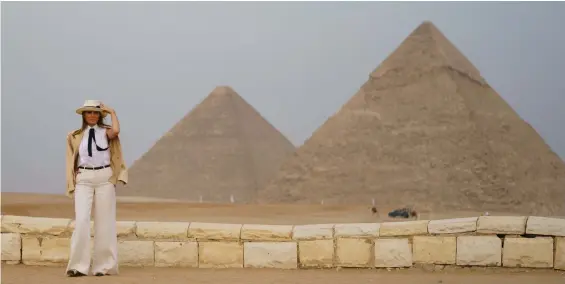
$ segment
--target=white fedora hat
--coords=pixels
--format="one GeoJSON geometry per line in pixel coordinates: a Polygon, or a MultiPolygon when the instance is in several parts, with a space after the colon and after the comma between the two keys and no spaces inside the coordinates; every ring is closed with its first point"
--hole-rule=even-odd
{"type": "Polygon", "coordinates": [[[82,107],[78,108],[76,111],[76,113],[82,115],[83,112],[88,111],[95,111],[100,112],[103,117],[107,115],[107,113],[101,109],[101,101],[97,100],[86,100],[82,107]]]}

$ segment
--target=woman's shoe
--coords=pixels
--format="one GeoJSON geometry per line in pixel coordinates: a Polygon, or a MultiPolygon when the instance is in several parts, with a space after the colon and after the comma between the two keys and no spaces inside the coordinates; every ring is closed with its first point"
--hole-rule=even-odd
{"type": "Polygon", "coordinates": [[[77,270],[74,269],[72,270],[67,271],[67,276],[70,277],[80,277],[85,276],[87,275],[80,272],[77,270]]]}

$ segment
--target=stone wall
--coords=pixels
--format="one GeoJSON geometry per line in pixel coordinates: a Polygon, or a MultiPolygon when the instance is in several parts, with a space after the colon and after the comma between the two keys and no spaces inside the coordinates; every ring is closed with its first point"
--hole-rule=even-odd
{"type": "MultiPolygon", "coordinates": [[[[469,218],[378,223],[286,225],[224,224],[189,222],[151,222],[121,221],[117,223],[119,243],[119,261],[121,266],[190,267],[208,268],[271,268],[288,269],[344,267],[371,268],[387,268],[410,267],[416,264],[471,266],[547,268],[565,270],[565,219],[538,217],[482,216],[469,218]]],[[[68,259],[70,239],[74,226],[72,219],[61,219],[14,216],[2,216],[1,224],[2,262],[10,264],[39,265],[65,265],[68,259]]]]}

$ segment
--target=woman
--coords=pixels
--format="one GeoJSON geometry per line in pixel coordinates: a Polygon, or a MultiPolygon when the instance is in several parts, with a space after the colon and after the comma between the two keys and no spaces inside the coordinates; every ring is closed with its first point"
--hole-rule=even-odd
{"type": "Polygon", "coordinates": [[[68,134],[67,139],[66,164],[67,196],[74,198],[75,214],[75,226],[71,241],[69,261],[66,274],[70,277],[88,276],[91,261],[90,240],[90,221],[91,209],[94,201],[94,240],[92,264],[92,273],[97,276],[118,274],[115,186],[119,180],[127,184],[127,170],[124,163],[119,139],[120,127],[115,111],[99,101],[88,100],[76,112],[82,116],[82,127],[68,134]],[[112,126],[104,125],[104,119],[109,113],[111,117],[112,126]]]}

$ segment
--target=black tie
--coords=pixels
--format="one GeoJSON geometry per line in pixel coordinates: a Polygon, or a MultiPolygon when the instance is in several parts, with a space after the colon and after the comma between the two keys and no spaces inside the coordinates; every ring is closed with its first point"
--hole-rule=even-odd
{"type": "Polygon", "coordinates": [[[92,156],[92,140],[96,146],[96,149],[99,151],[105,151],[109,148],[100,148],[96,143],[95,136],[95,132],[94,128],[90,128],[89,132],[88,143],[88,154],[91,158],[92,156]]]}

